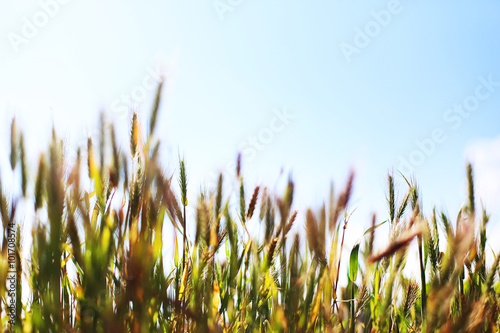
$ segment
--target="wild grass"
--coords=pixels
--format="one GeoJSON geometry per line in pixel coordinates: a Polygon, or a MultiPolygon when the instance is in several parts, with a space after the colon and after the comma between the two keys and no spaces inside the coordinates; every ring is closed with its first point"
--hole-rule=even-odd
{"type": "Polygon", "coordinates": [[[448,215],[435,209],[430,217],[422,213],[420,193],[415,183],[407,180],[404,199],[397,200],[394,176],[388,176],[388,217],[380,219],[374,216],[360,243],[349,249],[345,249],[344,241],[352,211],[349,206],[355,175],[351,174],[339,196],[334,195],[333,186],[327,203],[305,212],[303,222],[294,207],[294,182],[290,178],[283,195],[275,195],[263,185],[246,190],[240,155],[237,161],[236,180],[224,179],[221,173],[216,187],[200,194],[196,202],[187,202],[189,186],[185,160],[179,158],[179,168],[174,172],[165,170],[160,163],[159,142],[155,135],[161,91],[160,85],[150,118],[147,136],[143,137],[137,114],[133,115],[130,128],[130,150],[119,148],[114,127],[101,118],[101,134],[97,145],[89,138],[85,155],[79,148],[74,161],[68,161],[63,155],[63,143],[54,131],[48,150],[40,156],[37,168],[30,179],[23,137],[13,120],[11,128],[10,167],[21,183],[19,194],[0,186],[0,210],[2,221],[0,268],[0,320],[2,329],[18,332],[416,332],[495,332],[499,330],[499,296],[498,267],[500,256],[495,254],[492,266],[486,265],[488,213],[476,209],[472,166],[467,166],[468,199],[453,225],[448,215]],[[15,249],[17,275],[15,324],[10,323],[6,283],[9,260],[8,228],[22,217],[17,209],[21,200],[34,208],[31,248],[24,249],[21,228],[17,222],[15,249]],[[419,276],[407,276],[404,272],[412,242],[417,244],[419,276]],[[262,226],[263,234],[251,234],[246,226],[254,222],[262,226]],[[224,194],[224,182],[237,182],[239,190],[224,194]],[[347,268],[347,284],[339,284],[342,264],[347,268]],[[376,237],[388,242],[386,248],[374,249],[376,237]],[[383,224],[389,225],[389,234],[381,234],[376,231],[383,224]],[[192,220],[186,214],[187,206],[197,212],[192,220]],[[348,262],[342,262],[342,251],[350,251],[348,262]],[[164,258],[167,248],[174,249],[172,257],[164,258]],[[306,228],[300,227],[292,234],[294,224],[303,224],[306,228]],[[195,235],[187,235],[190,226],[194,226],[195,235]]]}

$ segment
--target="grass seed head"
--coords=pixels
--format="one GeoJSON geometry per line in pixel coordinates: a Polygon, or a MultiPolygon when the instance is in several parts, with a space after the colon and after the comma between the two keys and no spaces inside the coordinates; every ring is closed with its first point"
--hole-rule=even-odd
{"type": "Polygon", "coordinates": [[[293,226],[294,223],[296,219],[298,212],[299,211],[294,211],[290,216],[288,221],[285,227],[284,232],[285,237],[289,232],[293,226]]]}
{"type": "Polygon", "coordinates": [[[272,236],[274,232],[275,223],[274,220],[274,209],[272,205],[271,199],[267,196],[267,201],[265,209],[265,244],[268,244],[271,240],[272,236]]]}
{"type": "Polygon", "coordinates": [[[474,216],[475,212],[475,199],[474,186],[473,173],[473,169],[471,164],[467,164],[467,172],[468,192],[468,213],[470,216],[474,216]]]}
{"type": "Polygon", "coordinates": [[[240,177],[240,185],[239,189],[240,203],[240,216],[243,223],[247,222],[246,221],[246,212],[245,193],[243,179],[244,178],[240,177]]]}
{"type": "Polygon", "coordinates": [[[46,166],[46,163],[44,154],[41,154],[39,160],[37,176],[35,184],[35,199],[34,203],[35,211],[41,208],[42,207],[45,193],[46,166]]]}
{"type": "Polygon", "coordinates": [[[139,130],[137,117],[137,113],[134,112],[132,117],[130,135],[130,149],[132,157],[135,157],[137,153],[137,150],[139,138],[139,130]]]}
{"type": "Polygon", "coordinates": [[[179,180],[179,184],[181,191],[181,202],[183,206],[187,206],[188,205],[187,194],[187,180],[186,169],[184,160],[180,160],[180,169],[179,180]]]}
{"type": "Polygon", "coordinates": [[[157,89],[154,103],[151,114],[150,121],[149,136],[153,136],[152,135],[156,126],[158,114],[158,111],[160,106],[162,89],[164,81],[162,77],[159,84],[157,89]]]}
{"type": "Polygon", "coordinates": [[[402,249],[406,249],[412,240],[417,236],[422,235],[422,227],[417,223],[413,228],[403,233],[399,238],[394,241],[384,250],[378,254],[372,257],[368,260],[372,263],[377,262],[387,257],[389,257],[395,254],[402,249]]]}
{"type": "Polygon", "coordinates": [[[23,197],[26,198],[27,194],[28,178],[28,172],[27,159],[25,155],[24,135],[21,132],[19,146],[20,144],[20,151],[21,173],[21,181],[23,197]]]}
{"type": "Polygon", "coordinates": [[[389,207],[389,213],[391,224],[394,223],[395,217],[395,195],[394,180],[392,175],[388,175],[388,187],[389,195],[388,199],[389,207]]]}
{"type": "Polygon", "coordinates": [[[120,179],[120,171],[121,169],[120,156],[116,140],[115,128],[113,124],[110,127],[110,133],[112,149],[113,162],[112,165],[110,172],[110,181],[113,187],[118,187],[120,179]]]}
{"type": "Polygon", "coordinates": [[[18,150],[18,132],[16,124],[15,118],[13,118],[11,124],[11,137],[10,141],[11,145],[10,154],[10,162],[12,170],[15,170],[17,163],[19,151],[18,150]]]}
{"type": "Polygon", "coordinates": [[[241,162],[242,156],[240,152],[237,157],[236,170],[237,179],[238,178],[242,177],[241,176],[241,162]]]}
{"type": "Polygon", "coordinates": [[[325,257],[325,252],[324,235],[321,235],[320,232],[316,218],[313,213],[309,208],[306,214],[306,231],[309,248],[312,253],[316,254],[318,260],[323,261],[325,257]]]}
{"type": "Polygon", "coordinates": [[[256,205],[260,188],[258,185],[254,190],[250,203],[248,208],[247,215],[247,219],[251,219],[253,215],[256,205]]]}

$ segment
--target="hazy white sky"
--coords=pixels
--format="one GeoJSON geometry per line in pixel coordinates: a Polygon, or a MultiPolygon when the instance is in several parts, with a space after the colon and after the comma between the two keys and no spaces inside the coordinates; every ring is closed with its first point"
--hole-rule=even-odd
{"type": "MultiPolygon", "coordinates": [[[[30,1],[0,0],[0,133],[3,143],[0,148],[0,165],[6,170],[10,118],[15,115],[26,132],[32,166],[36,165],[36,152],[47,145],[52,123],[73,144],[84,142],[87,135],[94,135],[100,110],[106,111],[108,119],[116,121],[126,150],[129,117],[128,106],[134,103],[146,122],[159,73],[167,76],[158,134],[164,142],[165,166],[174,171],[179,153],[187,159],[191,193],[198,192],[201,181],[210,186],[209,174],[229,168],[240,150],[244,155],[244,171],[249,187],[262,182],[278,189],[291,171],[296,184],[298,206],[318,207],[327,196],[330,180],[341,188],[351,167],[358,171],[352,208],[357,208],[352,227],[359,233],[369,225],[371,212],[377,211],[382,221],[386,215],[385,197],[387,172],[401,170],[406,174],[413,174],[420,183],[426,212],[435,203],[454,217],[465,197],[465,165],[467,158],[476,163],[478,187],[491,209],[499,207],[500,167],[500,56],[500,3],[496,1],[376,1],[364,2],[332,1],[286,1],[260,2],[247,0],[161,1],[108,1],[50,0],[30,1]],[[282,167],[286,175],[278,177],[282,167]]],[[[401,197],[405,191],[403,179],[399,178],[401,197]]],[[[499,223],[497,208],[492,223],[499,223]]]]}

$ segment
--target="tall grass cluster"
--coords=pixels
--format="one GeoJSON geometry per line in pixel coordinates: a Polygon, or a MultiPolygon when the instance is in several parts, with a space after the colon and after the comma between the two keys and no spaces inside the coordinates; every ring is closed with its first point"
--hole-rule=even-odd
{"type": "Polygon", "coordinates": [[[393,175],[388,176],[388,215],[380,220],[374,216],[369,228],[353,248],[345,248],[344,240],[349,228],[350,200],[355,174],[350,175],[344,188],[337,194],[332,190],[325,204],[300,214],[294,208],[294,182],[290,179],[285,191],[278,196],[265,187],[249,188],[245,182],[238,157],[236,179],[229,180],[220,175],[217,186],[199,194],[195,202],[188,202],[195,185],[190,186],[184,159],[173,172],[165,170],[160,163],[159,142],[155,134],[161,91],[161,84],[145,132],[135,113],[131,119],[129,148],[119,146],[114,127],[101,119],[101,132],[97,143],[89,138],[85,153],[78,150],[75,161],[68,161],[63,154],[63,143],[54,131],[48,150],[40,156],[37,170],[30,172],[25,154],[24,139],[13,120],[11,128],[10,167],[20,182],[19,193],[0,186],[0,210],[2,221],[0,264],[0,316],[2,329],[17,332],[405,332],[497,332],[500,326],[498,268],[500,256],[493,254],[493,264],[486,265],[488,214],[476,207],[472,166],[467,167],[468,199],[455,220],[435,209],[429,217],[423,214],[419,190],[413,182],[407,181],[404,198],[397,199],[393,175]],[[20,202],[34,207],[31,247],[23,249],[23,234],[18,221],[23,214],[17,210],[20,202]],[[11,311],[8,290],[9,256],[14,254],[17,274],[15,311],[11,311]],[[416,277],[404,273],[412,242],[416,245],[419,273],[416,277]],[[260,224],[263,232],[251,235],[246,226],[250,223],[260,224]],[[238,182],[238,190],[225,193],[225,182],[238,182]],[[375,237],[385,240],[386,248],[375,248],[375,237]],[[389,234],[377,232],[383,223],[389,230],[389,234]],[[15,242],[14,253],[7,251],[12,238],[15,242]],[[342,268],[347,267],[347,279],[340,279],[342,268]],[[193,217],[186,216],[186,207],[196,211],[193,217]],[[166,248],[173,249],[173,257],[165,258],[166,248]],[[16,224],[15,237],[7,231],[16,224]],[[189,236],[186,230],[196,230],[189,236]],[[14,320],[8,315],[15,312],[14,320]]]}

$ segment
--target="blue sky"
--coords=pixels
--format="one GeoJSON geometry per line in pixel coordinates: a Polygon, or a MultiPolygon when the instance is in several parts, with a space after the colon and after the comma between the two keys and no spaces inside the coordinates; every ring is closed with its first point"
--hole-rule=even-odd
{"type": "MultiPolygon", "coordinates": [[[[284,1],[260,2],[247,0],[195,1],[25,1],[3,0],[0,15],[0,111],[2,141],[7,142],[10,119],[14,114],[26,132],[32,166],[36,165],[36,153],[47,145],[52,123],[71,144],[81,143],[96,130],[100,111],[105,110],[109,119],[116,121],[127,150],[128,101],[133,100],[145,122],[149,113],[157,72],[167,76],[158,134],[164,142],[165,167],[175,170],[178,153],[186,157],[192,193],[199,191],[199,183],[211,184],[209,174],[228,168],[239,150],[244,150],[244,172],[249,186],[262,183],[279,190],[290,171],[296,181],[297,207],[318,206],[327,196],[331,179],[338,189],[343,186],[351,167],[357,172],[352,208],[357,208],[351,227],[359,233],[370,224],[369,215],[376,210],[382,220],[386,215],[385,197],[387,172],[399,170],[401,159],[418,161],[411,172],[419,182],[427,213],[432,202],[455,216],[465,197],[465,163],[471,159],[481,173],[478,177],[478,189],[492,209],[499,206],[500,189],[500,87],[494,82],[500,82],[500,4],[496,1],[321,1],[284,1]],[[465,103],[471,110],[466,116],[446,110],[465,103]],[[291,114],[284,122],[276,115],[291,114]]],[[[0,164],[5,175],[8,144],[0,146],[0,164]]],[[[404,182],[399,176],[400,194],[404,192],[404,182]]],[[[494,214],[492,228],[500,222],[494,214]]]]}

